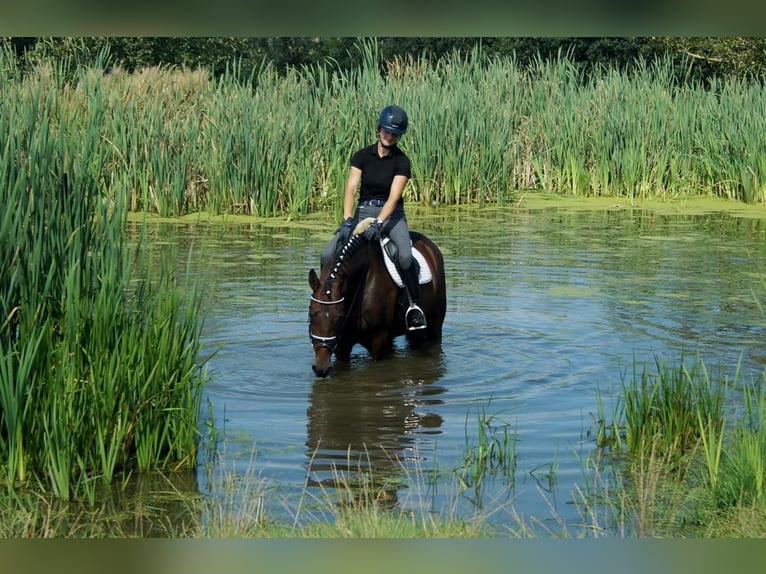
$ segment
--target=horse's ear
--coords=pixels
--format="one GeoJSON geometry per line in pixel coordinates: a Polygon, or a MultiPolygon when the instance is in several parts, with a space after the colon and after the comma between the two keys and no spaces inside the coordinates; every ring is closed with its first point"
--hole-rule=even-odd
{"type": "Polygon", "coordinates": [[[316,291],[319,287],[320,283],[319,279],[313,267],[309,272],[308,278],[309,284],[312,290],[312,291],[316,291]]]}

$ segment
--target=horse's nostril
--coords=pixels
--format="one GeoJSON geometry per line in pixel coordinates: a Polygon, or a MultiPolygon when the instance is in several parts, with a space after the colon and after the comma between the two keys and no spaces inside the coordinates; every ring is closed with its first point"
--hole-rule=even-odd
{"type": "Polygon", "coordinates": [[[323,378],[327,376],[329,373],[331,369],[330,367],[324,368],[319,368],[315,365],[311,365],[313,370],[316,375],[323,378]]]}

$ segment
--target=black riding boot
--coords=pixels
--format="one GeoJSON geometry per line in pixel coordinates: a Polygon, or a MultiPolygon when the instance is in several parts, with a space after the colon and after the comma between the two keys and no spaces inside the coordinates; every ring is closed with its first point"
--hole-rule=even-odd
{"type": "Polygon", "coordinates": [[[420,290],[419,283],[419,266],[417,261],[413,260],[409,268],[401,273],[404,285],[408,294],[409,306],[405,315],[405,324],[407,329],[411,331],[426,328],[426,317],[419,305],[420,290]]]}

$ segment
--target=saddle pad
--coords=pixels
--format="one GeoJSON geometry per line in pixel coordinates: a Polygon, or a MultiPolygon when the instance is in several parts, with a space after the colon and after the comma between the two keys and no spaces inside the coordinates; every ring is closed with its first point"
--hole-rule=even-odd
{"type": "MultiPolygon", "coordinates": [[[[424,284],[432,281],[432,274],[429,266],[422,253],[413,246],[412,249],[412,254],[419,265],[419,283],[424,284]]],[[[384,257],[384,261],[387,269],[391,277],[399,287],[403,287],[404,285],[394,262],[388,254],[388,252],[385,248],[386,244],[391,240],[385,236],[381,241],[381,246],[384,257]]]]}

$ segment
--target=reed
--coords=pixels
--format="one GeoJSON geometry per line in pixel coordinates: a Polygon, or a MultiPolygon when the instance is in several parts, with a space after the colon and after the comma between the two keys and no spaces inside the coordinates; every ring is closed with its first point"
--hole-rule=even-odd
{"type": "Polygon", "coordinates": [[[747,507],[766,508],[766,393],[764,386],[766,379],[766,375],[754,384],[744,386],[743,391],[745,415],[734,424],[727,435],[725,445],[708,474],[706,485],[715,508],[747,507]]]}
{"type": "MultiPolygon", "coordinates": [[[[181,283],[176,276],[177,264],[173,257],[156,265],[145,257],[147,240],[140,241],[131,254],[126,231],[129,197],[113,190],[114,146],[103,154],[110,96],[97,74],[79,69],[79,77],[63,63],[59,71],[47,70],[60,81],[38,74],[9,89],[16,97],[0,107],[0,127],[8,136],[2,150],[0,203],[8,207],[0,218],[0,374],[0,464],[2,480],[9,493],[34,485],[65,499],[83,496],[93,503],[99,484],[111,482],[119,474],[172,465],[194,465],[203,370],[198,360],[201,294],[197,282],[181,283]],[[72,96],[79,89],[83,99],[72,96]]],[[[185,277],[194,277],[190,260],[185,277]]]]}
{"type": "Polygon", "coordinates": [[[472,502],[480,510],[483,506],[482,490],[485,481],[500,478],[511,492],[515,484],[515,476],[517,457],[515,448],[517,439],[509,424],[501,419],[495,414],[488,414],[487,409],[491,403],[491,399],[486,406],[477,406],[474,422],[475,433],[470,429],[471,415],[467,415],[465,425],[465,446],[462,463],[453,471],[462,489],[473,492],[472,502]]]}
{"type": "Polygon", "coordinates": [[[689,366],[681,359],[675,368],[671,368],[656,356],[653,370],[646,364],[639,372],[639,365],[634,361],[632,376],[623,378],[620,396],[615,404],[611,422],[605,416],[602,398],[597,401],[598,419],[595,433],[600,445],[626,451],[630,455],[639,459],[648,455],[647,449],[657,449],[659,457],[677,457],[687,455],[695,449],[702,437],[712,438],[711,449],[716,443],[724,422],[724,401],[726,384],[713,382],[700,357],[689,366]]]}
{"type": "Polygon", "coordinates": [[[639,532],[645,533],[659,528],[664,532],[693,532],[708,535],[748,528],[745,523],[766,510],[766,374],[749,384],[739,385],[739,367],[731,380],[720,378],[714,380],[698,358],[690,367],[681,360],[677,368],[669,368],[657,359],[653,373],[647,366],[640,373],[634,363],[633,378],[623,382],[621,394],[612,411],[613,421],[607,422],[603,400],[597,401],[596,435],[600,448],[598,452],[612,454],[600,460],[611,460],[613,480],[619,485],[609,485],[611,492],[595,489],[581,495],[583,508],[610,507],[625,521],[634,521],[639,532]]]}
{"type": "Polygon", "coordinates": [[[581,516],[581,528],[589,537],[683,537],[700,533],[699,525],[691,526],[688,520],[689,507],[693,505],[688,482],[690,458],[682,461],[670,453],[663,453],[663,446],[657,437],[653,437],[651,444],[646,445],[642,456],[631,460],[625,460],[622,452],[608,452],[598,449],[586,458],[583,481],[574,487],[574,502],[581,516]]]}
{"type": "MultiPolygon", "coordinates": [[[[629,71],[608,68],[584,78],[567,55],[521,67],[514,58],[486,57],[479,48],[450,54],[434,62],[414,56],[383,63],[375,42],[358,41],[363,63],[358,69],[340,70],[332,62],[290,71],[283,76],[267,64],[244,78],[235,59],[224,75],[214,80],[206,71],[155,67],[129,74],[117,68],[84,68],[77,57],[59,62],[43,54],[29,71],[19,71],[9,50],[0,55],[3,113],[36,114],[41,97],[57,97],[55,124],[99,136],[88,140],[90,169],[102,166],[99,176],[106,192],[131,208],[171,216],[203,210],[218,213],[297,216],[325,208],[339,215],[350,153],[374,139],[376,113],[385,103],[398,102],[410,112],[411,126],[401,145],[412,159],[414,175],[404,192],[409,201],[425,204],[511,203],[520,190],[540,190],[575,196],[607,196],[641,199],[709,195],[749,202],[766,203],[766,144],[761,136],[766,126],[766,96],[758,79],[713,80],[707,85],[681,82],[671,60],[637,61],[629,71]]],[[[81,139],[71,138],[64,151],[69,159],[82,158],[81,139]]],[[[26,125],[13,122],[8,127],[22,142],[26,125]]],[[[6,171],[11,157],[6,151],[3,166],[6,171]]]]}

